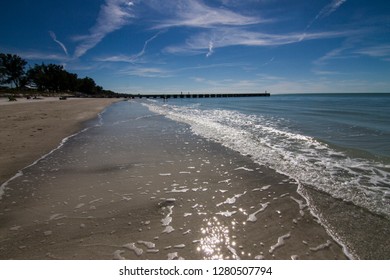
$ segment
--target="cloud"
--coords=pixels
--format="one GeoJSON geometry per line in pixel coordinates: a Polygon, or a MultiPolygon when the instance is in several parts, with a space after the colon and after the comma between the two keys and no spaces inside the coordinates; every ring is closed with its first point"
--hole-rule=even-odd
{"type": "Polygon", "coordinates": [[[160,31],[159,33],[158,33],[147,40],[145,42],[142,50],[137,54],[133,56],[133,58],[134,60],[144,55],[147,47],[149,43],[158,37],[161,33],[160,31]]]}
{"type": "Polygon", "coordinates": [[[67,49],[63,43],[58,40],[57,41],[56,35],[53,31],[49,31],[49,34],[50,36],[53,40],[55,42],[61,47],[67,56],[68,56],[68,53],[67,49]]]}
{"type": "Polygon", "coordinates": [[[134,76],[146,78],[165,78],[172,77],[172,75],[171,71],[165,69],[154,67],[132,67],[130,68],[124,69],[119,72],[123,75],[125,75],[134,76]]]}
{"type": "Polygon", "coordinates": [[[325,6],[319,13],[316,17],[315,19],[320,19],[324,18],[328,16],[334,12],[343,4],[348,0],[332,0],[332,2],[325,6]]]}
{"type": "Polygon", "coordinates": [[[255,24],[267,21],[258,17],[245,16],[220,7],[216,8],[205,5],[203,2],[194,0],[192,1],[164,1],[164,4],[158,3],[157,5],[156,1],[150,1],[151,7],[159,11],[164,13],[164,18],[159,21],[161,22],[154,27],[158,29],[176,27],[182,27],[211,28],[217,26],[241,26],[255,24]]]}
{"type": "Polygon", "coordinates": [[[333,13],[343,4],[348,0],[332,0],[329,4],[322,8],[318,14],[316,16],[307,26],[305,30],[308,30],[313,24],[315,22],[318,20],[322,19],[329,16],[333,13]]]}
{"type": "MultiPolygon", "coordinates": [[[[242,28],[237,28],[234,27],[230,28],[217,28],[209,32],[205,32],[199,33],[187,39],[185,44],[177,46],[169,46],[164,50],[169,53],[180,54],[197,54],[201,51],[209,50],[213,50],[216,48],[232,46],[274,46],[292,44],[302,41],[302,34],[300,33],[272,34],[259,32],[249,31],[242,28]],[[212,48],[210,48],[210,37],[213,37],[212,48]]],[[[332,31],[307,33],[303,40],[313,40],[342,37],[348,37],[356,31],[343,30],[345,31],[332,31]]]]}
{"type": "MultiPolygon", "coordinates": [[[[75,41],[80,42],[75,50],[74,57],[78,58],[82,56],[105,38],[109,34],[131,23],[135,17],[145,19],[149,17],[153,18],[152,29],[165,30],[169,28],[180,27],[187,27],[212,29],[217,27],[230,26],[246,26],[268,21],[256,16],[248,16],[220,7],[212,7],[199,0],[194,0],[190,1],[184,0],[170,0],[162,1],[152,0],[138,1],[116,0],[105,0],[105,3],[101,6],[99,14],[94,25],[89,29],[89,34],[80,36],[74,37],[75,41]],[[144,11],[136,15],[135,7],[140,7],[139,11],[144,11]]],[[[159,35],[159,33],[146,41],[143,49],[136,55],[122,58],[130,62],[135,59],[144,55],[147,45],[159,35]]],[[[206,56],[211,56],[214,50],[213,42],[207,45],[208,51],[206,56]]]]}
{"type": "Polygon", "coordinates": [[[275,59],[275,57],[272,57],[271,59],[261,65],[262,66],[266,66],[272,63],[275,59]]]}
{"type": "Polygon", "coordinates": [[[330,60],[339,59],[343,57],[342,55],[344,52],[345,51],[351,48],[351,46],[347,45],[344,44],[344,45],[338,48],[332,50],[327,53],[323,56],[313,62],[314,64],[319,66],[322,65],[327,65],[330,60]]]}
{"type": "Polygon", "coordinates": [[[68,57],[64,55],[47,53],[36,51],[20,51],[14,50],[11,52],[17,53],[17,54],[25,59],[32,60],[43,60],[43,61],[47,60],[54,61],[58,61],[63,62],[69,60],[69,57],[68,57]]]}
{"type": "Polygon", "coordinates": [[[206,53],[206,57],[208,57],[212,55],[214,51],[213,50],[213,45],[214,45],[212,41],[210,41],[209,44],[209,49],[207,55],[206,53]]]}
{"type": "Polygon", "coordinates": [[[388,45],[380,45],[363,48],[354,52],[357,54],[364,55],[376,58],[378,58],[382,59],[386,61],[390,61],[390,44],[386,44],[388,45]]]}
{"type": "Polygon", "coordinates": [[[134,55],[118,55],[105,57],[96,59],[97,61],[106,62],[123,62],[134,63],[145,54],[148,44],[155,39],[162,33],[160,32],[158,33],[147,40],[144,43],[142,50],[138,53],[134,55]]]}
{"type": "Polygon", "coordinates": [[[134,14],[133,9],[134,5],[134,1],[120,0],[106,0],[106,2],[101,6],[100,11],[94,26],[89,30],[89,34],[84,36],[80,36],[75,39],[82,42],[76,47],[74,56],[78,58],[82,56],[89,50],[93,48],[100,42],[109,34],[121,28],[129,23],[132,18],[134,18],[134,14]]]}

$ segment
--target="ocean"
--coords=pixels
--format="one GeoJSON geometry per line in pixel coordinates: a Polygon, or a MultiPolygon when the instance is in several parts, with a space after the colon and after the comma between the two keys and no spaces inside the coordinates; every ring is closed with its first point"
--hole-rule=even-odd
{"type": "Polygon", "coordinates": [[[214,99],[173,99],[164,104],[160,102],[151,102],[148,106],[151,110],[163,114],[172,119],[190,124],[195,133],[218,142],[243,154],[251,156],[255,162],[265,165],[302,183],[327,193],[336,198],[351,202],[372,212],[390,218],[390,94],[296,94],[292,95],[274,95],[270,97],[214,99]]]}
{"type": "Polygon", "coordinates": [[[295,94],[293,95],[274,95],[270,97],[213,99],[170,99],[165,103],[153,101],[145,103],[150,110],[164,115],[171,119],[189,124],[194,133],[223,145],[251,158],[255,162],[287,176],[296,182],[299,186],[297,190],[306,200],[313,214],[333,238],[346,246],[351,254],[358,258],[388,258],[389,242],[386,237],[390,232],[390,94],[295,94]]]}

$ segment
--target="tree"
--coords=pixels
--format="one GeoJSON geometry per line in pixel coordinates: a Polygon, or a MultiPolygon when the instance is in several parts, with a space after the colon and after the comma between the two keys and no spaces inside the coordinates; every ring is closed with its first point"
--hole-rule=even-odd
{"type": "Polygon", "coordinates": [[[79,91],[84,92],[82,93],[91,94],[89,95],[96,93],[97,89],[95,81],[92,78],[86,77],[78,81],[80,81],[79,87],[79,91]]]}
{"type": "Polygon", "coordinates": [[[104,94],[107,95],[114,95],[115,93],[109,91],[105,91],[101,86],[96,85],[95,81],[91,77],[86,77],[82,79],[78,78],[77,74],[67,72],[62,65],[50,64],[36,64],[32,67],[30,66],[29,70],[25,73],[25,67],[27,63],[25,60],[16,55],[0,53],[0,84],[9,84],[13,85],[17,88],[23,87],[29,84],[37,86],[38,91],[61,92],[76,92],[78,91],[88,95],[92,95],[96,96],[104,94]]]}
{"type": "Polygon", "coordinates": [[[45,72],[46,67],[44,64],[38,65],[37,64],[32,68],[30,68],[27,72],[27,76],[29,81],[35,84],[39,91],[44,91],[47,87],[47,78],[45,72]]]}
{"type": "Polygon", "coordinates": [[[17,88],[21,87],[21,83],[24,79],[25,73],[25,68],[27,61],[16,55],[0,53],[0,84],[10,84],[12,87],[12,83],[17,88]]]}
{"type": "Polygon", "coordinates": [[[36,65],[28,70],[27,74],[29,81],[33,83],[37,86],[38,90],[43,91],[45,90],[54,92],[63,91],[73,91],[77,90],[78,85],[78,81],[77,74],[73,74],[68,72],[64,69],[62,65],[50,64],[46,65],[42,63],[41,65],[36,65]]]}

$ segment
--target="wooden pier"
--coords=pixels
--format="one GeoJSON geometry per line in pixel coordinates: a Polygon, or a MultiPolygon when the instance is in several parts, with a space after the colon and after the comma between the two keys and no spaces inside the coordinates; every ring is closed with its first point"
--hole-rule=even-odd
{"type": "Polygon", "coordinates": [[[146,98],[153,99],[160,98],[158,99],[183,98],[219,98],[240,97],[263,97],[270,96],[270,93],[264,92],[266,93],[211,93],[198,93],[194,94],[192,93],[170,94],[133,94],[127,95],[131,98],[146,98]]]}

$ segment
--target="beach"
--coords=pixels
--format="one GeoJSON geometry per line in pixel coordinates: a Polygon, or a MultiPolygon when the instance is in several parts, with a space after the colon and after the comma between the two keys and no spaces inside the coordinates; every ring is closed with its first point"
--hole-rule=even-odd
{"type": "Polygon", "coordinates": [[[0,140],[0,185],[13,176],[21,169],[31,164],[38,159],[58,146],[63,139],[77,132],[83,128],[83,123],[88,120],[96,118],[97,114],[110,104],[117,100],[111,99],[76,99],[60,100],[57,98],[46,98],[35,100],[19,99],[18,101],[10,102],[5,98],[0,100],[0,125],[1,129],[0,140]]]}
{"type": "MultiPolygon", "coordinates": [[[[296,181],[265,166],[257,164],[250,157],[193,133],[189,125],[168,119],[162,115],[150,111],[140,102],[118,102],[107,108],[100,118],[90,122],[87,129],[67,139],[62,146],[27,168],[23,169],[21,174],[6,184],[0,204],[0,259],[253,259],[346,259],[350,256],[311,212],[306,200],[298,192],[299,185],[296,181]]],[[[52,143],[54,149],[66,137],[82,129],[79,123],[52,143]]],[[[39,152],[24,164],[30,164],[49,150],[39,152]]],[[[88,116],[96,115],[106,104],[94,104],[100,108],[88,116]]],[[[35,127],[36,134],[42,123],[38,121],[35,127]]],[[[79,101],[75,101],[71,108],[76,108],[79,101]]]]}

